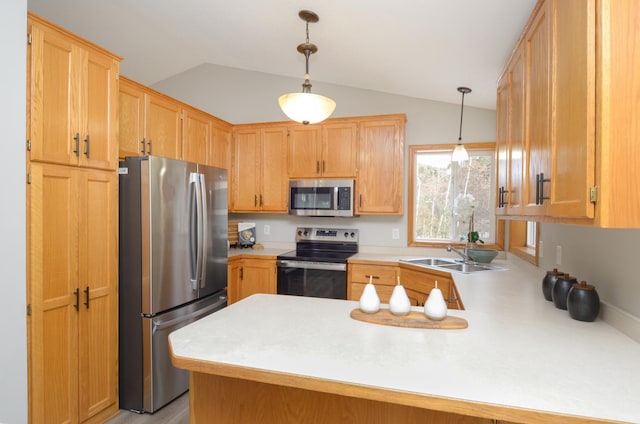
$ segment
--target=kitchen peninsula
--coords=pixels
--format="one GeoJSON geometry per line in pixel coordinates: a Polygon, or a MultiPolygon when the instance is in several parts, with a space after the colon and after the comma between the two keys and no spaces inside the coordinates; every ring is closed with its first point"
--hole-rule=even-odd
{"type": "Polygon", "coordinates": [[[466,309],[449,313],[467,319],[469,328],[458,330],[429,330],[381,326],[354,320],[348,315],[359,303],[350,301],[269,295],[254,295],[171,334],[170,339],[174,365],[191,371],[190,422],[252,422],[272,423],[325,422],[422,422],[524,422],[533,423],[640,422],[640,366],[640,345],[600,319],[590,323],[576,321],[544,299],[539,286],[544,272],[517,259],[497,262],[509,270],[453,275],[466,309]]]}

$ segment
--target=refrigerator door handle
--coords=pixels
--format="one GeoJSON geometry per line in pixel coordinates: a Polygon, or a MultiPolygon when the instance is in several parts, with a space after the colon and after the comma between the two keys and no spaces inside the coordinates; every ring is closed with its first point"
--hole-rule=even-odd
{"type": "Polygon", "coordinates": [[[190,282],[192,290],[197,290],[198,284],[198,280],[200,272],[199,267],[200,247],[199,243],[200,219],[200,204],[199,199],[200,195],[198,174],[191,172],[189,178],[190,194],[189,215],[189,249],[190,271],[190,282]]]}
{"type": "Polygon", "coordinates": [[[173,327],[182,322],[191,320],[195,321],[198,317],[209,314],[211,312],[221,308],[222,306],[226,304],[227,300],[227,296],[221,296],[219,301],[208,306],[204,308],[197,310],[190,314],[184,315],[170,320],[162,321],[153,320],[153,325],[152,334],[169,327],[173,327]]]}
{"type": "Polygon", "coordinates": [[[197,239],[197,250],[196,263],[195,280],[192,284],[192,289],[197,290],[202,276],[203,260],[204,259],[203,252],[203,222],[204,218],[202,212],[203,208],[202,185],[202,178],[201,174],[195,173],[194,178],[196,181],[196,203],[197,225],[196,235],[197,239]]]}
{"type": "Polygon", "coordinates": [[[208,254],[207,250],[208,238],[208,230],[207,223],[208,219],[207,214],[207,191],[205,179],[205,175],[199,173],[201,194],[201,208],[198,210],[201,214],[201,224],[200,239],[201,265],[201,271],[199,275],[200,283],[200,288],[205,288],[206,280],[206,264],[203,263],[208,254]]]}

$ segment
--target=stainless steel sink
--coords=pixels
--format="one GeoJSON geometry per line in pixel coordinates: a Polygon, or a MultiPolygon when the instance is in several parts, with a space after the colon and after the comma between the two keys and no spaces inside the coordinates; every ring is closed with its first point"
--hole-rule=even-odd
{"type": "Polygon", "coordinates": [[[415,265],[424,266],[432,266],[451,265],[455,265],[457,262],[453,260],[438,258],[418,258],[416,259],[401,259],[400,261],[415,265]]]}
{"type": "Polygon", "coordinates": [[[445,269],[467,273],[471,273],[480,271],[495,270],[500,268],[498,268],[484,265],[467,263],[456,263],[458,264],[441,265],[437,266],[440,268],[445,269]]]}
{"type": "Polygon", "coordinates": [[[458,260],[442,258],[416,258],[414,259],[400,259],[400,262],[403,262],[414,265],[434,268],[446,271],[454,271],[464,273],[473,273],[481,271],[504,270],[505,268],[495,266],[486,264],[474,263],[464,263],[458,260]]]}

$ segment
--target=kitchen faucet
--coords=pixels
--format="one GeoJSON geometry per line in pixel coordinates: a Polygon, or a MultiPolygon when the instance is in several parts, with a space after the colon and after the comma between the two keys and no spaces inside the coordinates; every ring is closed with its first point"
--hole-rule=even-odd
{"type": "Polygon", "coordinates": [[[448,245],[446,249],[448,252],[452,252],[452,251],[456,253],[462,258],[464,263],[468,263],[471,262],[469,256],[468,257],[467,247],[465,246],[463,250],[464,251],[461,251],[455,248],[451,245],[448,245]]]}

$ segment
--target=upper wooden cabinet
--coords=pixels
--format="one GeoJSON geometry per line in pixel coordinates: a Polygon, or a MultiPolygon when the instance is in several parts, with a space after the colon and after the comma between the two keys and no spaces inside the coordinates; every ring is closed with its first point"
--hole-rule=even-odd
{"type": "Polygon", "coordinates": [[[304,126],[300,125],[289,127],[289,151],[288,166],[290,178],[354,178],[356,174],[357,128],[356,122],[333,123],[304,126]]]}
{"type": "MultiPolygon", "coordinates": [[[[640,43],[640,34],[636,29],[639,24],[640,3],[629,0],[618,1],[606,0],[539,0],[520,41],[526,57],[525,129],[526,133],[523,174],[525,201],[521,212],[511,213],[545,221],[598,225],[602,227],[640,228],[640,193],[635,186],[635,171],[640,165],[640,129],[631,118],[640,107],[640,97],[633,94],[640,91],[640,80],[637,75],[640,58],[633,53],[640,43]]],[[[499,129],[504,116],[499,101],[498,110],[499,129]]],[[[513,119],[508,117],[509,125],[514,125],[513,119]]],[[[498,163],[498,176],[502,171],[498,163]]]]}
{"type": "Polygon", "coordinates": [[[357,160],[358,176],[357,174],[355,204],[356,214],[403,215],[403,205],[404,133],[406,119],[405,115],[388,115],[380,117],[372,117],[368,119],[361,119],[359,123],[359,142],[357,160]]]}
{"type": "Polygon", "coordinates": [[[119,157],[123,158],[129,156],[152,155],[166,157],[174,159],[182,159],[182,104],[175,100],[154,91],[122,76],[120,80],[119,101],[120,110],[119,133],[120,138],[119,157]]]}
{"type": "Polygon", "coordinates": [[[210,115],[193,108],[185,107],[183,110],[183,121],[182,148],[183,146],[182,158],[187,161],[210,165],[209,157],[207,153],[213,141],[213,136],[212,132],[213,128],[210,115]]]}
{"type": "Polygon", "coordinates": [[[497,101],[497,169],[498,189],[496,214],[501,215],[520,214],[523,200],[523,157],[525,146],[525,69],[526,59],[524,47],[520,45],[499,81],[497,101]]]}
{"type": "Polygon", "coordinates": [[[207,163],[210,165],[226,169],[231,169],[232,135],[233,128],[231,124],[214,117],[212,119],[212,133],[213,137],[212,142],[208,145],[207,154],[207,163]]]}
{"type": "Polygon", "coordinates": [[[28,20],[28,30],[30,37],[28,73],[30,160],[37,161],[104,169],[115,169],[117,165],[117,101],[119,58],[104,50],[83,40],[29,13],[28,20]]]}
{"type": "Polygon", "coordinates": [[[287,127],[280,125],[262,125],[250,124],[236,126],[234,130],[233,153],[233,163],[231,175],[232,199],[230,210],[234,212],[257,212],[288,213],[287,140],[287,127]]]}

